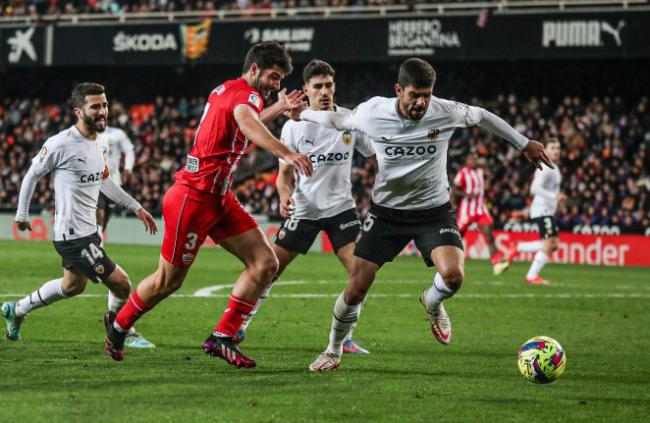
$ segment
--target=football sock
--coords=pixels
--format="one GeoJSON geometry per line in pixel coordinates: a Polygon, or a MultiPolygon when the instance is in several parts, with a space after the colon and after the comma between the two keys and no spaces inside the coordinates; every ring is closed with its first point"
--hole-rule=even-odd
{"type": "Polygon", "coordinates": [[[493,265],[495,265],[499,263],[504,257],[503,253],[499,252],[496,253],[490,256],[490,259],[493,265]]]}
{"type": "Polygon", "coordinates": [[[124,305],[128,299],[125,299],[119,298],[113,294],[113,292],[109,290],[108,295],[108,310],[116,313],[120,311],[120,310],[124,305]]]}
{"type": "Polygon", "coordinates": [[[17,317],[21,317],[36,309],[49,305],[66,297],[63,290],[63,278],[56,279],[46,282],[43,286],[27,296],[16,302],[15,307],[15,314],[17,317]]]}
{"type": "Polygon", "coordinates": [[[543,246],[543,241],[539,240],[537,241],[521,242],[517,243],[517,251],[522,252],[536,252],[541,250],[543,246]]]}
{"type": "Polygon", "coordinates": [[[143,302],[139,296],[137,289],[135,289],[117,315],[113,327],[120,332],[128,332],[137,320],[144,314],[152,309],[152,307],[143,302]]]}
{"type": "Polygon", "coordinates": [[[543,251],[538,251],[535,256],[530,268],[527,274],[527,279],[532,279],[538,276],[542,269],[549,260],[549,256],[543,251]]]}
{"type": "Polygon", "coordinates": [[[265,289],[255,304],[255,305],[249,314],[245,316],[240,329],[245,332],[253,318],[256,314],[258,310],[269,295],[273,284],[269,284],[265,289]]]}
{"type": "Polygon", "coordinates": [[[342,353],[342,344],[351,329],[355,326],[360,314],[361,304],[353,305],[346,304],[344,300],[344,293],[341,293],[337,299],[334,306],[331,330],[329,344],[327,348],[328,353],[340,356],[342,353]]]}
{"type": "Polygon", "coordinates": [[[425,291],[424,300],[427,307],[432,310],[436,308],[441,302],[455,294],[455,291],[446,286],[442,277],[439,273],[436,273],[434,277],[432,286],[425,291]]]}
{"type": "Polygon", "coordinates": [[[232,337],[237,332],[246,316],[250,314],[255,306],[255,302],[232,295],[231,296],[225,311],[220,321],[214,329],[214,334],[218,336],[223,336],[232,337]]]}

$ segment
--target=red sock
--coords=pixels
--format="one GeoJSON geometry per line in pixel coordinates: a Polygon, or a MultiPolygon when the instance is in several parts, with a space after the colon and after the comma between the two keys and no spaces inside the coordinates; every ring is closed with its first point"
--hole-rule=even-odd
{"type": "Polygon", "coordinates": [[[231,296],[225,311],[220,321],[214,329],[215,332],[218,332],[227,336],[234,336],[239,329],[245,317],[251,313],[256,303],[233,295],[231,296]]]}
{"type": "Polygon", "coordinates": [[[128,331],[140,317],[150,310],[152,309],[152,307],[143,302],[139,296],[136,288],[133,292],[126,303],[119,312],[116,317],[115,321],[124,332],[128,331]]]}
{"type": "Polygon", "coordinates": [[[493,264],[494,265],[498,264],[503,258],[504,257],[502,253],[500,252],[498,252],[496,253],[490,257],[491,260],[493,264]]]}

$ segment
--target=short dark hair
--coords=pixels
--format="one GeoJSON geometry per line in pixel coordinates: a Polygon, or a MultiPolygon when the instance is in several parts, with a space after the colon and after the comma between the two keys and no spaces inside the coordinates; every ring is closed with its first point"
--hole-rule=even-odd
{"type": "Polygon", "coordinates": [[[415,58],[409,58],[401,64],[398,76],[398,84],[403,88],[410,86],[417,88],[423,88],[432,87],[436,80],[436,73],[432,66],[427,62],[421,59],[415,58]]]}
{"type": "Polygon", "coordinates": [[[246,73],[253,63],[257,64],[262,71],[274,67],[272,66],[277,66],[284,72],[285,76],[289,75],[293,69],[291,58],[282,45],[276,42],[262,42],[254,45],[248,52],[244,61],[242,73],[246,73]]]}
{"type": "Polygon", "coordinates": [[[333,67],[328,63],[324,61],[316,59],[314,59],[308,63],[303,70],[303,80],[306,85],[312,77],[316,76],[335,76],[335,71],[333,67]]]}
{"type": "Polygon", "coordinates": [[[103,85],[97,83],[89,82],[85,82],[76,85],[73,89],[71,96],[71,104],[73,108],[81,108],[85,105],[86,101],[85,97],[89,95],[98,95],[105,94],[105,89],[103,85]]]}
{"type": "Polygon", "coordinates": [[[544,147],[548,146],[549,144],[553,144],[555,143],[560,144],[560,142],[558,138],[553,137],[549,137],[545,139],[544,138],[543,143],[544,147]]]}

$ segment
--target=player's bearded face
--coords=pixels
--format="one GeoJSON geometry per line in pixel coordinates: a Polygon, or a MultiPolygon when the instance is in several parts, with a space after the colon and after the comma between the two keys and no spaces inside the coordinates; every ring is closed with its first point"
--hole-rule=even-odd
{"type": "Polygon", "coordinates": [[[416,88],[410,85],[404,88],[403,88],[397,84],[395,89],[399,99],[399,112],[405,117],[412,120],[421,120],[428,108],[432,93],[432,88],[416,88]]]}
{"type": "Polygon", "coordinates": [[[100,95],[86,96],[86,103],[80,112],[79,116],[87,128],[95,132],[102,132],[106,129],[108,114],[108,104],[105,95],[100,95]]]}
{"type": "Polygon", "coordinates": [[[273,68],[261,70],[257,70],[252,82],[254,87],[264,99],[268,99],[271,93],[271,92],[280,90],[280,84],[285,74],[276,66],[271,67],[273,68]]]}

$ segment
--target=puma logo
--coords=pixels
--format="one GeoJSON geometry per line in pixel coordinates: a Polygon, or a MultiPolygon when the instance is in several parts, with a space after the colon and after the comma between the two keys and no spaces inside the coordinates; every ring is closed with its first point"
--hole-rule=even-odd
{"type": "Polygon", "coordinates": [[[312,145],[313,146],[315,146],[314,142],[311,140],[305,139],[305,143],[308,143],[312,145]]]}
{"type": "Polygon", "coordinates": [[[613,37],[617,45],[621,47],[622,43],[620,36],[620,32],[625,25],[625,22],[622,20],[620,20],[615,28],[611,26],[608,22],[604,21],[601,22],[601,31],[608,33],[613,37]]]}

